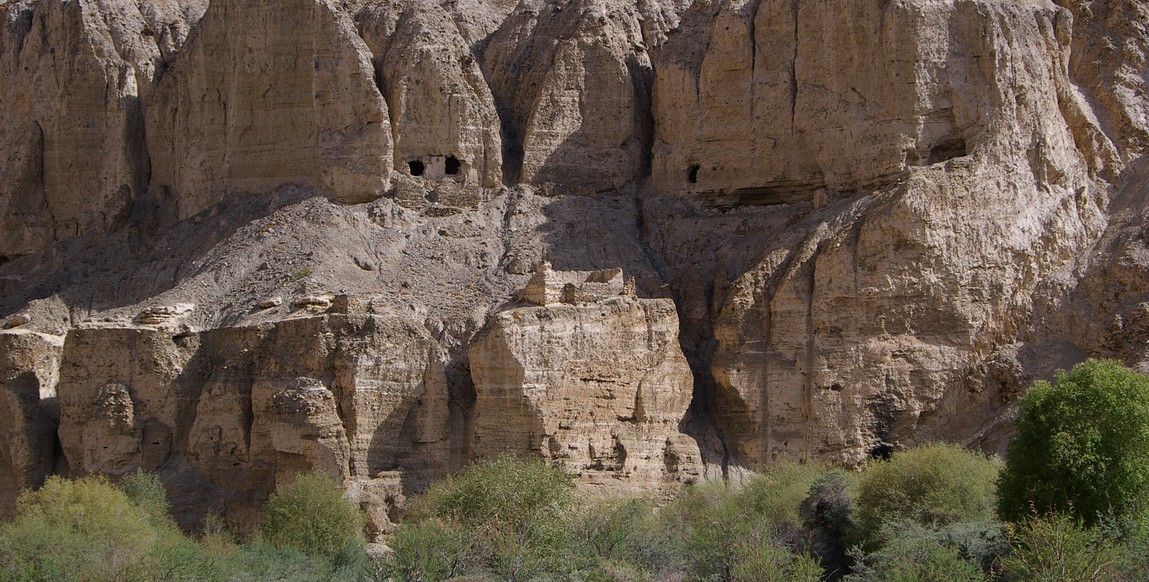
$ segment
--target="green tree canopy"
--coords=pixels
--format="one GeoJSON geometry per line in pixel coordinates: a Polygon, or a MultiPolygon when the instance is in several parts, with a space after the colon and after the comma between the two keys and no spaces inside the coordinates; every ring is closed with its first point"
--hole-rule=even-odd
{"type": "Polygon", "coordinates": [[[1006,466],[998,481],[999,517],[1009,521],[1020,521],[1035,511],[1041,514],[1051,512],[1068,513],[1092,525],[1102,516],[1130,516],[1144,510],[1149,484],[1149,376],[1138,373],[1113,360],[1088,360],[1065,372],[1058,372],[1054,383],[1039,381],[1021,398],[1015,436],[1009,448],[1006,466]]]}

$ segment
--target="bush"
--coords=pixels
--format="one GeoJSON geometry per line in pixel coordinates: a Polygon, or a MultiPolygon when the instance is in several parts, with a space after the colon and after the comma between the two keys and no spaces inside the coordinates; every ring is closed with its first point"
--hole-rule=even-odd
{"type": "Polygon", "coordinates": [[[311,556],[331,560],[346,548],[349,542],[362,542],[365,520],[359,508],[344,498],[338,484],[325,474],[313,472],[299,476],[287,486],[277,487],[266,505],[268,521],[260,530],[262,536],[273,545],[297,550],[311,556]]]}
{"type": "Polygon", "coordinates": [[[819,582],[822,578],[822,569],[815,560],[805,555],[794,553],[767,543],[766,544],[749,541],[739,547],[735,563],[731,571],[731,579],[740,582],[819,582]]]}
{"type": "Polygon", "coordinates": [[[823,469],[819,466],[794,463],[782,463],[771,468],[768,473],[751,477],[741,487],[712,483],[691,488],[665,510],[675,521],[675,535],[681,537],[688,568],[697,578],[733,579],[735,569],[759,547],[772,546],[793,552],[805,551],[806,535],[802,525],[799,507],[812,483],[823,469]]]}
{"type": "Polygon", "coordinates": [[[610,499],[590,505],[583,510],[571,541],[588,555],[587,561],[600,570],[604,577],[613,580],[624,579],[643,580],[660,579],[685,569],[686,556],[678,528],[670,527],[657,512],[654,504],[648,500],[631,498],[627,499],[610,499]]]}
{"type": "Polygon", "coordinates": [[[541,461],[523,461],[507,454],[496,459],[474,465],[436,485],[419,501],[413,511],[416,517],[426,514],[456,521],[469,528],[482,525],[504,527],[522,525],[538,514],[563,510],[569,507],[573,500],[573,479],[560,467],[548,465],[541,461]]]}
{"type": "Polygon", "coordinates": [[[1077,518],[1063,514],[1050,514],[1044,518],[1032,514],[1027,521],[1009,526],[1009,535],[1013,549],[1012,555],[1004,561],[1005,579],[1023,582],[1090,582],[1098,580],[1107,580],[1116,568],[1118,555],[1115,547],[1094,528],[1086,528],[1077,518]]]}
{"type": "Polygon", "coordinates": [[[510,456],[472,466],[457,475],[435,485],[427,493],[414,501],[408,519],[392,538],[394,552],[386,566],[392,576],[407,580],[432,579],[441,573],[492,574],[507,580],[524,580],[547,574],[559,575],[586,565],[573,558],[578,555],[571,546],[573,487],[571,476],[558,467],[550,466],[540,461],[522,461],[510,456]]]}
{"type": "Polygon", "coordinates": [[[1149,377],[1133,371],[1114,360],[1088,360],[1065,372],[1058,372],[1054,385],[1040,380],[1021,398],[1015,437],[1009,448],[1006,465],[998,483],[999,515],[1010,522],[1029,517],[1031,505],[1040,515],[1053,510],[1078,517],[1087,525],[1095,524],[1101,516],[1137,515],[1145,509],[1149,475],[1149,377]]]}
{"type": "Polygon", "coordinates": [[[93,581],[123,579],[131,567],[140,562],[156,543],[157,533],[145,511],[133,504],[125,494],[102,477],[87,477],[71,481],[51,476],[40,490],[22,494],[17,503],[17,514],[13,522],[0,526],[0,578],[16,580],[80,580],[93,581]]]}
{"type": "Polygon", "coordinates": [[[962,557],[958,550],[932,537],[918,532],[892,538],[883,548],[869,555],[855,554],[855,572],[844,578],[844,582],[980,582],[988,579],[978,563],[962,557]]]}
{"type": "Polygon", "coordinates": [[[914,523],[930,526],[942,526],[953,523],[985,520],[992,517],[995,504],[995,481],[998,471],[997,464],[984,456],[949,444],[929,444],[894,454],[890,460],[870,465],[861,478],[857,500],[859,524],[865,541],[872,547],[881,542],[880,535],[885,524],[914,523]]]}
{"type": "Polygon", "coordinates": [[[448,524],[438,519],[429,519],[422,522],[403,526],[399,528],[389,542],[393,553],[389,561],[388,573],[397,580],[445,580],[460,576],[481,566],[477,560],[472,546],[474,539],[465,529],[448,524]]]}
{"type": "Polygon", "coordinates": [[[138,470],[123,477],[119,483],[119,487],[135,505],[144,510],[152,523],[158,527],[170,525],[172,521],[170,514],[170,505],[167,500],[165,490],[159,476],[154,473],[138,470]]]}

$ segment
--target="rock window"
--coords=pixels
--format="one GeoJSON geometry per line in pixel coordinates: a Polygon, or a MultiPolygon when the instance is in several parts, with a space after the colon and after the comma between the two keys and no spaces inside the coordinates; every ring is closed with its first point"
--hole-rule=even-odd
{"type": "Polygon", "coordinates": [[[419,160],[414,160],[407,163],[409,164],[410,174],[413,176],[422,176],[425,171],[425,166],[423,162],[419,160]]]}
{"type": "Polygon", "coordinates": [[[694,184],[698,183],[698,173],[700,169],[700,165],[693,165],[688,169],[688,173],[687,175],[689,183],[694,184]]]}
{"type": "Polygon", "coordinates": [[[461,168],[461,164],[459,160],[454,156],[450,156],[445,159],[445,175],[455,175],[459,174],[461,168]]]}

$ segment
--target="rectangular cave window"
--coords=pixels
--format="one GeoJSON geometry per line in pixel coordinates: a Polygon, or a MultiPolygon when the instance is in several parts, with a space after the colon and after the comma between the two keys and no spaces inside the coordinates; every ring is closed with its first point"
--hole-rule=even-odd
{"type": "Polygon", "coordinates": [[[414,160],[408,162],[410,173],[413,176],[422,176],[425,171],[425,166],[423,162],[419,160],[414,160]]]}
{"type": "Polygon", "coordinates": [[[693,165],[689,167],[687,176],[689,183],[694,184],[698,183],[698,173],[700,169],[700,165],[693,165]]]}
{"type": "Polygon", "coordinates": [[[450,156],[445,159],[445,174],[450,175],[455,175],[459,174],[461,168],[461,164],[459,160],[454,156],[450,156]]]}

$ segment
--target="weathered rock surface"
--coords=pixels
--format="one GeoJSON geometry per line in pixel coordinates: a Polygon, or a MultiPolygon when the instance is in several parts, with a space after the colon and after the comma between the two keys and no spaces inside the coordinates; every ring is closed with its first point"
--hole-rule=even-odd
{"type": "Polygon", "coordinates": [[[20,490],[41,485],[43,481],[55,468],[53,454],[59,412],[55,391],[59,373],[62,338],[24,330],[0,332],[0,428],[0,474],[0,516],[9,515],[14,508],[13,503],[20,490]]]}
{"type": "Polygon", "coordinates": [[[187,47],[162,78],[147,106],[148,150],[152,158],[151,197],[160,212],[184,220],[233,194],[265,192],[289,182],[309,186],[347,203],[373,200],[388,189],[391,164],[392,137],[387,105],[376,88],[369,53],[350,18],[327,0],[294,0],[265,5],[223,0],[212,2],[187,47]]]}
{"type": "Polygon", "coordinates": [[[373,52],[381,86],[390,105],[395,138],[394,165],[400,172],[415,173],[439,180],[447,178],[480,187],[493,188],[502,185],[502,147],[500,123],[493,98],[471,49],[446,10],[436,2],[427,1],[402,4],[378,3],[357,14],[364,39],[373,52]],[[447,159],[453,159],[451,168],[446,167],[447,159]]]}
{"type": "Polygon", "coordinates": [[[180,335],[146,327],[89,327],[72,330],[65,343],[58,388],[61,408],[60,443],[74,473],[100,472],[119,476],[138,468],[159,471],[166,481],[195,484],[194,495],[176,501],[178,516],[192,526],[208,511],[218,510],[243,529],[251,529],[261,504],[277,482],[316,468],[342,480],[370,480],[385,471],[403,468],[422,481],[444,473],[448,453],[428,454],[428,449],[449,447],[447,397],[439,346],[422,329],[391,317],[361,314],[306,317],[253,327],[227,328],[180,335]]]}
{"type": "Polygon", "coordinates": [[[401,515],[405,497],[466,462],[506,451],[561,459],[592,487],[651,487],[737,473],[790,455],[859,462],[870,452],[940,438],[1000,450],[1008,438],[1015,397],[1033,380],[1088,356],[1118,357],[1149,372],[1149,254],[1144,241],[1149,137],[1149,9],[1136,0],[861,0],[854,2],[767,0],[291,0],[268,7],[234,1],[20,0],[0,6],[0,323],[0,382],[11,389],[0,397],[0,510],[48,471],[121,473],[139,466],[160,470],[185,525],[212,509],[249,528],[275,481],[314,467],[338,476],[383,532],[401,515]],[[54,403],[49,387],[59,387],[61,453],[53,453],[54,403]],[[531,273],[542,260],[554,267],[550,275],[531,273]]]}
{"type": "Polygon", "coordinates": [[[675,481],[694,481],[702,471],[697,443],[679,430],[691,401],[693,378],[678,343],[678,321],[671,301],[658,299],[645,300],[622,296],[594,302],[518,308],[495,314],[470,347],[470,364],[475,386],[475,455],[486,459],[506,452],[539,455],[565,464],[595,484],[609,488],[642,486],[653,488],[675,481]]]}
{"type": "MultiPolygon", "coordinates": [[[[721,299],[699,317],[714,321],[711,366],[715,381],[714,412],[732,448],[754,465],[792,454],[857,460],[873,447],[912,441],[946,395],[969,389],[963,380],[978,361],[1021,335],[1039,281],[1066,265],[1089,245],[1104,225],[1104,187],[1094,184],[1073,135],[1082,115],[1048,115],[1082,105],[1065,101],[1071,24],[1069,13],[1051,6],[974,2],[802,4],[767,2],[745,5],[696,3],[657,61],[655,181],[663,190],[692,192],[705,204],[725,207],[810,200],[816,188],[836,191],[831,207],[812,212],[810,206],[697,219],[708,233],[730,224],[761,242],[726,255],[716,274],[721,299]],[[1012,65],[987,68],[985,59],[1009,45],[1012,65]],[[753,236],[785,221],[783,232],[753,236]],[[721,268],[736,276],[725,288],[721,268]]],[[[664,223],[665,251],[670,256],[692,236],[681,223],[664,223]]],[[[972,438],[998,418],[946,418],[965,427],[950,438],[972,438]]],[[[707,267],[685,257],[668,260],[684,279],[707,267]]]]}
{"type": "Polygon", "coordinates": [[[0,91],[0,250],[0,260],[41,250],[57,241],[84,234],[104,234],[126,225],[133,203],[148,187],[148,158],[141,101],[146,98],[154,82],[178,50],[206,8],[206,0],[125,1],[69,0],[44,2],[25,0],[0,4],[0,73],[5,81],[0,91]]]}
{"type": "Polygon", "coordinates": [[[519,165],[517,176],[525,183],[553,183],[563,190],[594,191],[621,187],[642,175],[648,162],[646,149],[651,129],[649,117],[649,88],[652,72],[635,4],[602,0],[578,0],[563,2],[533,0],[521,3],[491,39],[484,53],[484,64],[496,100],[506,113],[511,163],[519,165]]]}

